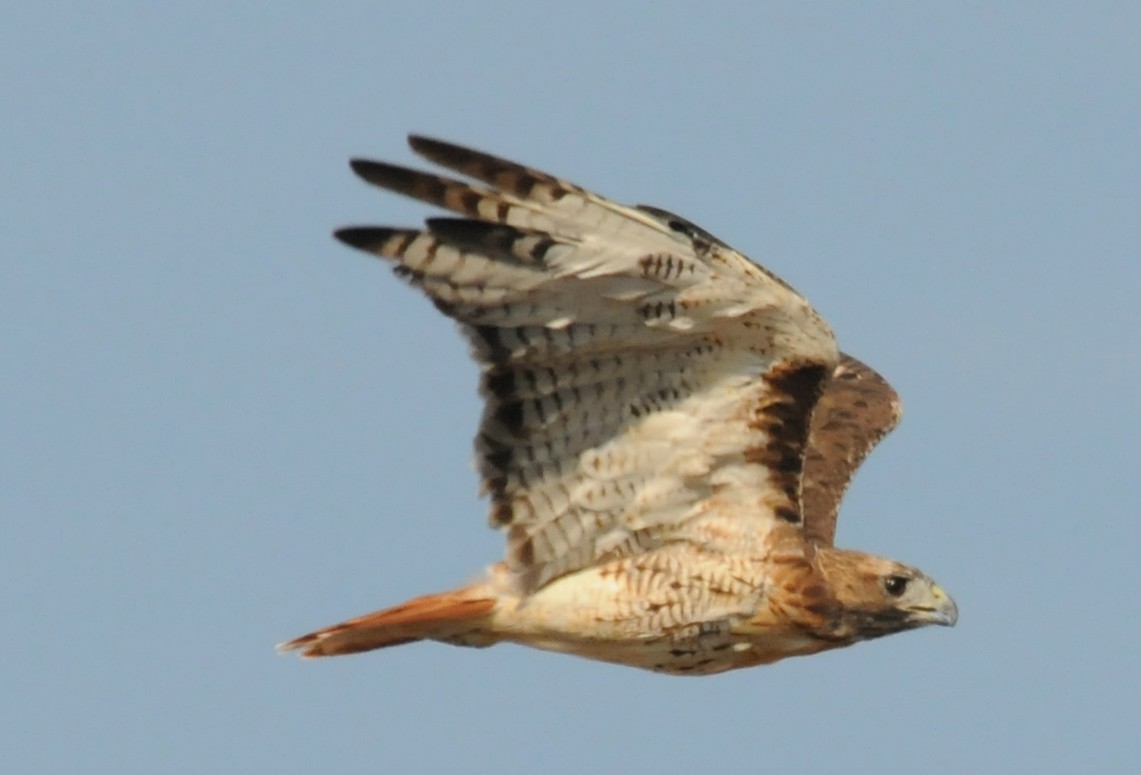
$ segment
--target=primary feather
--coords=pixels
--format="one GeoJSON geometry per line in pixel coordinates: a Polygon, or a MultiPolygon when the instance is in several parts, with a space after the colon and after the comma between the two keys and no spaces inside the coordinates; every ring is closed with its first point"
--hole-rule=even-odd
{"type": "Polygon", "coordinates": [[[831,329],[792,287],[695,225],[658,207],[620,205],[560,179],[486,153],[413,135],[409,143],[421,156],[478,183],[374,161],[354,160],[351,168],[368,183],[450,210],[461,217],[430,217],[423,228],[351,227],[335,234],[349,245],[379,256],[459,323],[480,366],[485,407],[476,438],[479,474],[490,501],[490,523],[507,531],[507,556],[485,582],[416,601],[310,634],[285,645],[315,657],[425,638],[479,646],[505,639],[670,672],[713,672],[842,645],[862,637],[850,616],[869,584],[839,583],[856,573],[886,573],[889,566],[830,549],[839,500],[859,462],[898,418],[898,399],[878,374],[839,352],[831,329]]]}

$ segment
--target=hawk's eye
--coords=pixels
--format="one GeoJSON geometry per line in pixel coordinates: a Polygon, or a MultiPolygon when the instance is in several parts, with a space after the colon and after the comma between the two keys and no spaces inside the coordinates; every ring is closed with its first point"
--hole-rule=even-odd
{"type": "Polygon", "coordinates": [[[893,597],[898,597],[902,595],[906,589],[909,581],[907,577],[899,575],[894,575],[886,578],[883,583],[883,587],[887,594],[893,597]]]}

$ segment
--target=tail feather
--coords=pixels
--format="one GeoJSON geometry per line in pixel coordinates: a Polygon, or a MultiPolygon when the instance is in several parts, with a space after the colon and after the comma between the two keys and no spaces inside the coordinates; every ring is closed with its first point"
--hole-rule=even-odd
{"type": "Polygon", "coordinates": [[[479,588],[464,588],[416,598],[394,607],[378,611],[318,630],[281,644],[277,648],[279,652],[299,651],[301,656],[307,658],[353,654],[428,639],[445,640],[473,645],[489,645],[492,640],[484,625],[495,606],[495,599],[479,588]]]}

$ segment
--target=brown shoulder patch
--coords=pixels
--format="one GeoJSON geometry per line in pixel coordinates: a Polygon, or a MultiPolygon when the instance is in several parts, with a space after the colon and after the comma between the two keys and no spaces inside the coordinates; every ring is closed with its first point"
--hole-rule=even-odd
{"type": "Polygon", "coordinates": [[[811,414],[831,370],[821,364],[799,365],[782,364],[769,369],[762,377],[768,387],[761,402],[755,408],[749,425],[765,434],[766,442],[762,445],[746,450],[746,461],[764,466],[768,470],[775,486],[785,497],[785,502],[776,508],[777,517],[791,524],[800,524],[802,520],[800,504],[800,484],[811,414]]]}

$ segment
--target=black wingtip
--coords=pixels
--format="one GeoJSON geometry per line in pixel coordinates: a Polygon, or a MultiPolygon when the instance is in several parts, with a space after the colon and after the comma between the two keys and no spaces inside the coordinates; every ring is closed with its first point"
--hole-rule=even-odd
{"type": "Polygon", "coordinates": [[[461,249],[479,252],[510,253],[512,243],[523,234],[516,229],[504,224],[492,223],[471,219],[444,217],[426,218],[426,224],[430,232],[443,241],[461,249]]]}
{"type": "Polygon", "coordinates": [[[459,146],[447,142],[423,135],[413,133],[408,135],[408,144],[412,150],[424,157],[431,158],[435,155],[444,154],[452,154],[463,149],[459,146]]]}
{"type": "Polygon", "coordinates": [[[353,172],[360,177],[365,178],[367,170],[377,163],[367,159],[359,158],[351,158],[349,162],[350,167],[353,172]]]}
{"type": "Polygon", "coordinates": [[[423,175],[414,170],[394,164],[366,159],[356,158],[350,160],[350,167],[355,174],[366,182],[388,189],[402,190],[423,175]]]}
{"type": "Polygon", "coordinates": [[[458,241],[466,243],[478,242],[494,233],[510,232],[513,236],[519,234],[517,230],[504,224],[492,223],[475,219],[450,217],[430,217],[424,220],[429,230],[438,236],[450,241],[458,241]]]}
{"type": "Polygon", "coordinates": [[[349,246],[363,251],[375,253],[392,234],[394,230],[378,227],[345,227],[334,231],[333,236],[341,242],[349,246]]]}
{"type": "Polygon", "coordinates": [[[420,135],[411,134],[408,139],[409,144],[413,151],[423,158],[435,164],[451,169],[462,168],[465,163],[470,163],[474,158],[489,159],[495,158],[481,152],[462,146],[420,135]]]}

